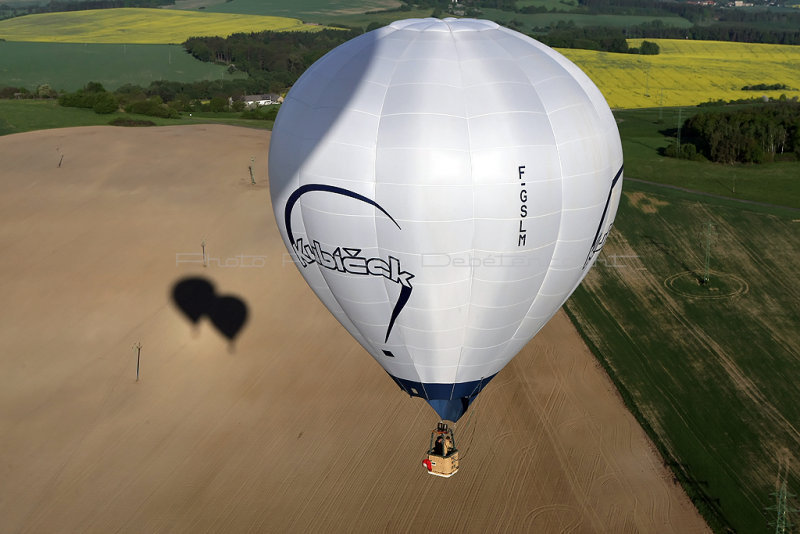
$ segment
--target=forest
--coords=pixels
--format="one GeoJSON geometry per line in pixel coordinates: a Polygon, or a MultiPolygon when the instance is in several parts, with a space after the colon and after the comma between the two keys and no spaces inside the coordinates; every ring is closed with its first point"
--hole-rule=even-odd
{"type": "Polygon", "coordinates": [[[761,163],[779,160],[790,161],[800,159],[800,104],[796,101],[780,100],[726,110],[709,110],[700,112],[685,121],[682,127],[685,142],[680,148],[680,153],[675,145],[666,151],[666,155],[693,158],[697,153],[714,162],[727,164],[740,163],[761,163]]]}
{"type": "Polygon", "coordinates": [[[626,37],[626,33],[622,29],[601,27],[578,27],[570,23],[561,22],[544,35],[537,35],[536,39],[551,47],[560,48],[573,48],[595,50],[618,53],[631,53],[645,55],[657,55],[660,51],[658,44],[648,41],[644,41],[639,48],[629,47],[626,37]]]}
{"type": "Polygon", "coordinates": [[[226,38],[218,37],[202,37],[190,38],[183,45],[190,54],[198,59],[226,64],[229,68],[246,72],[253,78],[261,82],[261,91],[280,92],[291,86],[307,68],[328,51],[362,33],[360,30],[333,30],[327,29],[317,32],[273,32],[269,31],[245,34],[234,34],[226,38]]]}

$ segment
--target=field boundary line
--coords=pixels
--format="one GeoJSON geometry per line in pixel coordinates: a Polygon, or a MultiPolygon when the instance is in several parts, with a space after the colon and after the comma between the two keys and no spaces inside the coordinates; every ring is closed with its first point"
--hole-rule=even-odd
{"type": "Polygon", "coordinates": [[[720,200],[730,201],[750,205],[775,209],[788,210],[793,212],[800,213],[800,208],[757,201],[731,197],[683,187],[640,179],[626,177],[622,180],[626,181],[654,186],[712,198],[720,200]]]}

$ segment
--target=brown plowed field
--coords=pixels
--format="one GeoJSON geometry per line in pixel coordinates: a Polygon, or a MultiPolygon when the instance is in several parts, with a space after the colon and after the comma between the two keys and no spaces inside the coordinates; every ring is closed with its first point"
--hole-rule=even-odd
{"type": "Polygon", "coordinates": [[[436,416],[423,400],[407,398],[316,299],[286,255],[269,206],[266,164],[269,133],[233,127],[203,125],[132,129],[101,127],[52,130],[0,137],[0,351],[0,532],[419,532],[708,532],[705,524],[667,470],[564,314],[560,313],[486,389],[457,427],[456,441],[464,456],[459,473],[447,480],[427,475],[421,463],[436,416]],[[248,305],[248,321],[232,345],[204,318],[194,327],[171,301],[172,285],[191,275],[213,282],[218,296],[236,296],[248,305]],[[141,380],[136,381],[136,348],[141,343],[141,380]],[[205,240],[209,266],[202,266],[201,243],[205,240]],[[249,183],[252,163],[257,185],[249,183]]]}

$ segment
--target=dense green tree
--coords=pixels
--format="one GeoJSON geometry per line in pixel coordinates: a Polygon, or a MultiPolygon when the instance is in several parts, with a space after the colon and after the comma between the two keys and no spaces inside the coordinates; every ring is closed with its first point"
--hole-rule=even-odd
{"type": "Polygon", "coordinates": [[[119,106],[118,99],[111,93],[105,92],[97,95],[93,108],[94,111],[99,114],[107,114],[112,113],[118,110],[119,106]]]}
{"type": "Polygon", "coordinates": [[[54,98],[58,97],[57,92],[51,88],[50,84],[42,84],[37,87],[36,94],[39,98],[54,98]]]}
{"type": "Polygon", "coordinates": [[[227,110],[228,102],[224,97],[217,96],[211,99],[208,106],[210,111],[215,112],[222,112],[227,110]]]}
{"type": "Polygon", "coordinates": [[[101,83],[89,81],[83,89],[84,92],[89,93],[102,93],[106,91],[101,83]]]}
{"type": "Polygon", "coordinates": [[[644,40],[641,44],[639,48],[639,54],[644,55],[658,55],[660,52],[660,48],[658,44],[653,42],[648,41],[644,40]]]}
{"type": "Polygon", "coordinates": [[[126,112],[131,113],[166,118],[176,118],[180,116],[177,110],[171,108],[163,103],[160,97],[156,95],[147,99],[148,100],[133,102],[126,107],[126,112]]]}
{"type": "Polygon", "coordinates": [[[573,22],[565,24],[558,24],[544,36],[537,37],[539,40],[551,47],[570,48],[578,48],[623,53],[628,52],[628,45],[623,31],[618,28],[612,29],[601,27],[576,27],[573,22]]]}
{"type": "Polygon", "coordinates": [[[65,93],[59,96],[59,104],[66,107],[75,107],[92,109],[100,96],[105,94],[106,92],[102,84],[95,82],[89,82],[81,89],[73,93],[65,93]]]}

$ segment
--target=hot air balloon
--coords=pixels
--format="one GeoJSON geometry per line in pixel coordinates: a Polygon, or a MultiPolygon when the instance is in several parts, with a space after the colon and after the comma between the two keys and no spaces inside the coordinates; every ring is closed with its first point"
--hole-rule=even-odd
{"type": "Polygon", "coordinates": [[[600,91],[576,65],[538,41],[487,20],[451,19],[407,19],[364,34],[332,50],[308,69],[287,95],[273,128],[269,157],[270,195],[279,230],[303,277],[328,309],[407,394],[425,399],[443,420],[458,421],[478,394],[558,310],[591,268],[612,226],[622,190],[622,148],[614,119],[600,91]]]}

